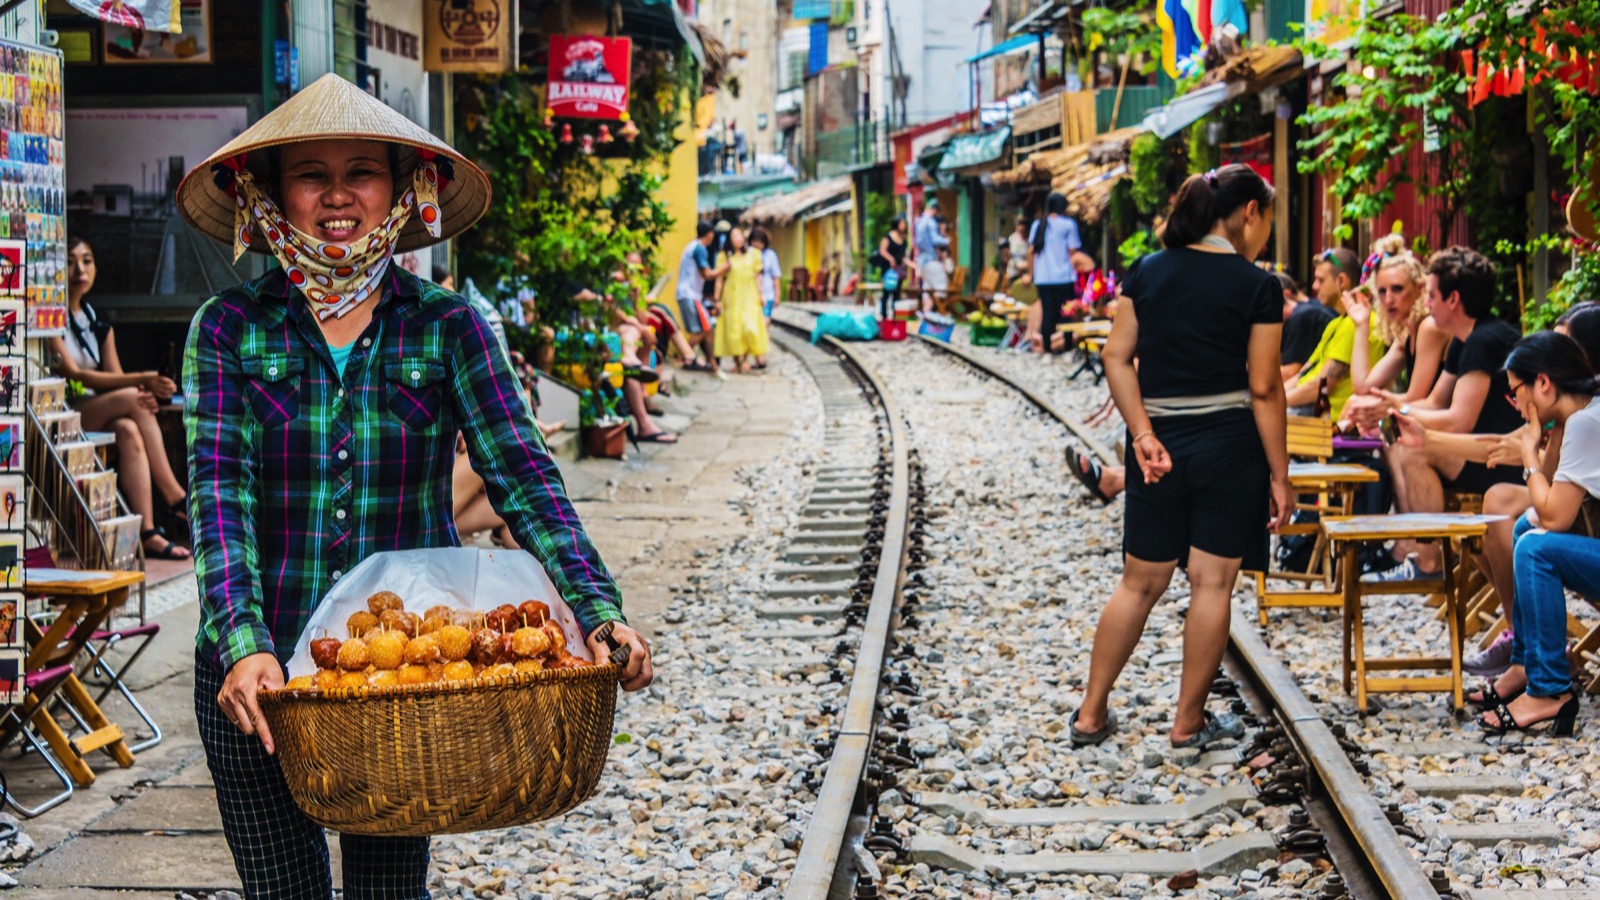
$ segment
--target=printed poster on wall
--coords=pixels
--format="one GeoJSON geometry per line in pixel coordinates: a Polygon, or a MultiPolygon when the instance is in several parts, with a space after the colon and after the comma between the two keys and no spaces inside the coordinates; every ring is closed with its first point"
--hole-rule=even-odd
{"type": "Polygon", "coordinates": [[[515,0],[424,0],[424,68],[431,72],[469,72],[490,73],[510,71],[515,67],[513,8],[515,0]]]}
{"type": "Polygon", "coordinates": [[[620,120],[626,117],[631,71],[631,39],[588,36],[552,35],[550,48],[547,106],[558,117],[566,117],[620,120]]]}
{"type": "Polygon", "coordinates": [[[182,29],[177,34],[154,30],[138,20],[131,19],[122,24],[107,23],[103,26],[102,57],[105,64],[181,64],[213,62],[210,38],[210,0],[172,0],[179,5],[177,12],[182,29]]]}

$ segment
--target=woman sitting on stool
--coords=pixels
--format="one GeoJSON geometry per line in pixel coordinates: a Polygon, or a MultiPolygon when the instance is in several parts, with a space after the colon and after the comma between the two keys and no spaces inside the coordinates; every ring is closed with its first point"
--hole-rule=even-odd
{"type": "Polygon", "coordinates": [[[1492,733],[1531,730],[1548,722],[1553,735],[1572,735],[1579,706],[1567,653],[1566,588],[1590,597],[1600,596],[1600,542],[1594,529],[1600,526],[1600,404],[1592,402],[1598,389],[1594,372],[1581,346],[1570,337],[1553,332],[1540,332],[1520,340],[1505,361],[1512,398],[1526,420],[1515,460],[1493,451],[1489,463],[1523,465],[1532,507],[1516,524],[1513,563],[1515,594],[1511,667],[1483,690],[1481,700],[1488,710],[1479,722],[1492,733]],[[1553,475],[1547,477],[1539,462],[1545,422],[1562,430],[1560,457],[1553,475]]]}
{"type": "Polygon", "coordinates": [[[177,389],[173,381],[154,371],[127,373],[122,370],[113,331],[83,298],[95,283],[96,269],[92,247],[81,237],[68,238],[69,302],[67,337],[49,339],[48,348],[58,362],[56,370],[62,377],[83,385],[83,394],[72,403],[80,415],[85,431],[110,430],[116,437],[118,485],[131,510],[141,517],[141,537],[146,558],[177,560],[190,559],[189,550],[170,539],[157,516],[173,517],[187,525],[187,494],[171,468],[156,413],[160,402],[171,398],[177,389]]]}
{"type": "Polygon", "coordinates": [[[1252,264],[1271,234],[1274,190],[1250,168],[1237,164],[1187,179],[1180,190],[1161,240],[1166,248],[1137,262],[1123,282],[1113,329],[1102,355],[1109,387],[1128,428],[1126,464],[1130,473],[1125,490],[1124,567],[1120,582],[1098,623],[1084,699],[1069,720],[1070,741],[1077,746],[1102,743],[1117,726],[1108,702],[1111,689],[1138,642],[1152,608],[1167,589],[1177,565],[1186,565],[1192,595],[1185,623],[1182,676],[1169,738],[1175,748],[1201,747],[1244,734],[1236,716],[1213,716],[1204,706],[1228,640],[1231,592],[1241,566],[1265,570],[1269,527],[1282,524],[1294,506],[1287,478],[1286,409],[1279,371],[1283,296],[1275,277],[1252,264]]]}

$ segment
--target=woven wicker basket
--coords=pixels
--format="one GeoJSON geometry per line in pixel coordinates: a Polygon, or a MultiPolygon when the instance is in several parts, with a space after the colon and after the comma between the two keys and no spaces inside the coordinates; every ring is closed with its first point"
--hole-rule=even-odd
{"type": "Polygon", "coordinates": [[[291,792],[300,808],[315,822],[338,832],[392,836],[420,836],[503,828],[558,816],[589,798],[598,783],[611,741],[621,664],[615,663],[458,683],[446,682],[371,690],[343,689],[322,692],[291,690],[264,692],[259,696],[291,792]]]}

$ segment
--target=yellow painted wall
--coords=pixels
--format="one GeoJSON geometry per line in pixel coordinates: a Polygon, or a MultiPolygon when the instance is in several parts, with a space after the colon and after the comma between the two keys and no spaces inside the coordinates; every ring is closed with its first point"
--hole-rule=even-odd
{"type": "Polygon", "coordinates": [[[773,248],[777,254],[786,278],[790,276],[795,268],[805,266],[813,271],[805,259],[805,241],[800,223],[792,223],[788,225],[768,227],[773,239],[773,248]]]}
{"type": "Polygon", "coordinates": [[[695,236],[698,219],[698,177],[697,148],[690,127],[686,122],[677,135],[681,142],[669,158],[667,177],[661,189],[667,212],[675,222],[656,249],[656,260],[668,277],[666,285],[658,299],[670,309],[676,310],[676,286],[678,275],[678,263],[684,249],[695,236]]]}

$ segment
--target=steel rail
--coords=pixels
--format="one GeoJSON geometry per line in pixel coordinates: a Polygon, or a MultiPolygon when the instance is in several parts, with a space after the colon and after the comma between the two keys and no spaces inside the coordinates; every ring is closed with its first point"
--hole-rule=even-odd
{"type": "MultiPolygon", "coordinates": [[[[1233,661],[1266,701],[1305,760],[1315,793],[1335,814],[1318,816],[1316,807],[1306,804],[1326,834],[1334,826],[1343,834],[1327,834],[1330,840],[1344,843],[1350,852],[1339,853],[1347,863],[1363,864],[1364,872],[1347,874],[1347,883],[1354,892],[1366,884],[1395,900],[1416,900],[1438,896],[1421,864],[1406,848],[1362,776],[1357,772],[1339,742],[1286,667],[1269,648],[1251,622],[1235,610],[1231,624],[1229,648],[1233,661]]],[[[1043,412],[1064,426],[1106,464],[1119,465],[1122,461],[1091,436],[1084,427],[1045,398],[965,350],[919,335],[923,343],[958,359],[987,376],[1017,391],[1043,412]]]]}
{"type": "MultiPolygon", "coordinates": [[[[856,655],[856,661],[841,726],[811,818],[807,824],[797,858],[783,895],[786,900],[826,900],[830,895],[847,841],[849,824],[870,756],[875,734],[878,692],[903,581],[908,527],[909,477],[908,439],[904,423],[885,386],[855,350],[829,336],[826,343],[858,377],[888,420],[891,476],[883,540],[874,585],[856,655]]],[[[807,330],[776,317],[772,321],[799,335],[808,336],[807,330]]]]}

